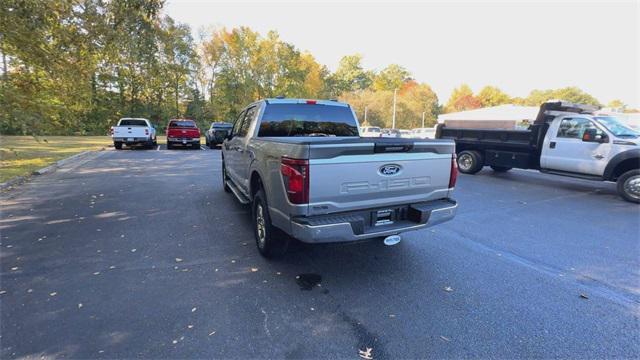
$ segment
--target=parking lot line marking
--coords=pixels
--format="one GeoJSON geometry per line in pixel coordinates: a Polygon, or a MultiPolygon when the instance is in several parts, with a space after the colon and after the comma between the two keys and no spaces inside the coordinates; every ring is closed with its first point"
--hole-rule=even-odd
{"type": "Polygon", "coordinates": [[[207,150],[204,148],[205,147],[201,145],[200,148],[203,150],[207,150]]]}
{"type": "Polygon", "coordinates": [[[158,145],[156,150],[159,151],[160,149],[160,145],[158,145]]]}

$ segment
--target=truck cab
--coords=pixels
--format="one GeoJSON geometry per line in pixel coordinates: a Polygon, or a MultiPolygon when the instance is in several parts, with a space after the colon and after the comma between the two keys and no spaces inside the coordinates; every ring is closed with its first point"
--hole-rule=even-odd
{"type": "Polygon", "coordinates": [[[540,163],[542,169],[556,170],[585,175],[604,176],[608,164],[615,156],[633,148],[637,148],[640,142],[637,133],[626,127],[613,117],[606,117],[586,115],[570,115],[559,117],[553,120],[544,139],[540,163]]]}

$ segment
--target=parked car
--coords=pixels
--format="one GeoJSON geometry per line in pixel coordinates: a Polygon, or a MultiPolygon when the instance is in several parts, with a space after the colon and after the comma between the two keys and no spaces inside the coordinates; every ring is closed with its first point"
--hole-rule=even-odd
{"type": "Polygon", "coordinates": [[[542,105],[535,121],[527,130],[450,129],[443,125],[438,126],[437,138],[455,140],[459,170],[467,174],[475,174],[487,165],[497,172],[504,172],[513,168],[534,169],[547,173],[592,180],[617,182],[617,190],[622,199],[640,204],[640,134],[623,124],[614,117],[593,115],[596,107],[569,103],[562,101],[551,101],[542,105]]]}
{"type": "Polygon", "coordinates": [[[402,129],[399,130],[400,134],[400,137],[405,138],[411,138],[411,131],[402,129]]]}
{"type": "Polygon", "coordinates": [[[434,138],[435,134],[435,128],[416,128],[411,131],[411,137],[417,139],[421,139],[434,138]]]}
{"type": "Polygon", "coordinates": [[[372,126],[368,126],[366,127],[362,127],[361,130],[361,136],[364,137],[380,137],[381,135],[381,129],[380,127],[372,126]]]}
{"type": "Polygon", "coordinates": [[[381,137],[396,138],[400,138],[401,136],[400,131],[397,129],[382,129],[381,136],[381,137]]]}
{"type": "Polygon", "coordinates": [[[290,236],[306,243],[345,242],[379,238],[389,245],[400,242],[398,234],[427,227],[452,219],[456,213],[457,203],[451,198],[457,174],[454,152],[454,142],[450,140],[436,140],[416,142],[410,139],[359,138],[358,122],[349,104],[333,101],[289,99],[267,99],[250,104],[241,112],[222,148],[222,180],[225,191],[233,193],[241,203],[251,203],[255,239],[259,252],[268,257],[284,252],[290,236]]]}
{"type": "Polygon", "coordinates": [[[172,149],[177,145],[185,147],[190,146],[195,149],[199,149],[201,144],[200,139],[200,131],[194,120],[186,119],[173,119],[169,121],[166,132],[167,144],[167,149],[172,149]]]}
{"type": "Polygon", "coordinates": [[[123,145],[132,146],[137,146],[141,145],[146,148],[151,148],[157,144],[156,135],[156,130],[148,119],[140,118],[121,118],[118,122],[116,126],[111,127],[111,134],[115,149],[121,150],[123,145]]]}
{"type": "Polygon", "coordinates": [[[225,122],[212,122],[209,130],[205,133],[205,137],[206,145],[211,149],[215,148],[218,144],[222,144],[224,139],[232,128],[233,124],[225,122]]]}

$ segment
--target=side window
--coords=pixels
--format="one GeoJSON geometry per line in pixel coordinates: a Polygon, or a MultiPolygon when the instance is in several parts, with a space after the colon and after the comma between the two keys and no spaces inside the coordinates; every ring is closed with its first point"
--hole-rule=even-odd
{"type": "Polygon", "coordinates": [[[240,135],[239,132],[246,113],[244,111],[242,112],[241,112],[234,124],[232,132],[233,136],[234,137],[240,135]]]}
{"type": "Polygon", "coordinates": [[[566,118],[561,121],[558,131],[557,137],[562,138],[581,139],[586,129],[592,128],[596,128],[594,124],[590,120],[583,118],[566,118]]]}
{"type": "Polygon", "coordinates": [[[238,133],[238,136],[243,137],[247,135],[249,128],[257,112],[257,107],[253,107],[249,108],[246,112],[243,123],[242,124],[238,133]]]}

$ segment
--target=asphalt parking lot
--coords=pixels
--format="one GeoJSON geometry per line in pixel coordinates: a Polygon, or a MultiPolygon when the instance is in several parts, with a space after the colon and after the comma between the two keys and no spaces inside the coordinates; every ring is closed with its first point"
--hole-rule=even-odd
{"type": "Polygon", "coordinates": [[[254,245],[248,209],[222,190],[219,150],[159,150],[105,151],[35,179],[1,195],[0,242],[0,357],[123,358],[358,358],[358,351],[370,348],[374,358],[640,358],[640,207],[620,200],[615,192],[615,186],[524,171],[495,174],[487,169],[474,176],[459,176],[456,197],[461,206],[455,220],[433,228],[406,234],[402,243],[389,248],[377,242],[326,246],[293,246],[283,258],[271,262],[260,257],[254,245]]]}

